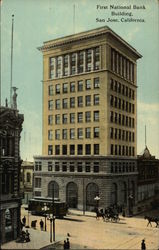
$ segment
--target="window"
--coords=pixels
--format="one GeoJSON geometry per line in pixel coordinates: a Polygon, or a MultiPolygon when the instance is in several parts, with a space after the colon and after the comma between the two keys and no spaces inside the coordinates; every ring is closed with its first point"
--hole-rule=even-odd
{"type": "Polygon", "coordinates": [[[29,182],[31,181],[31,174],[29,173],[28,172],[26,177],[28,178],[26,178],[28,183],[29,182]]]}
{"type": "Polygon", "coordinates": [[[90,172],[91,167],[91,163],[90,162],[86,162],[85,169],[86,172],[90,172]]]}
{"type": "Polygon", "coordinates": [[[60,145],[55,145],[55,155],[60,155],[60,145]]]}
{"type": "Polygon", "coordinates": [[[99,88],[100,87],[99,76],[98,78],[94,78],[94,88],[99,88]]]}
{"type": "Polygon", "coordinates": [[[81,73],[84,71],[84,52],[82,51],[80,51],[78,57],[78,72],[81,73]]]}
{"type": "Polygon", "coordinates": [[[113,120],[114,114],[112,110],[110,113],[110,121],[113,122],[114,120],[114,118],[113,120]]]}
{"type": "Polygon", "coordinates": [[[70,155],[74,155],[75,153],[75,145],[70,145],[70,155]]]}
{"type": "Polygon", "coordinates": [[[41,188],[41,178],[35,178],[35,187],[37,188],[41,188]]]}
{"type": "Polygon", "coordinates": [[[112,94],[110,97],[110,106],[112,106],[113,108],[114,98],[112,94]]]}
{"type": "Polygon", "coordinates": [[[91,138],[91,128],[86,128],[85,131],[85,137],[87,138],[91,138]]]}
{"type": "Polygon", "coordinates": [[[50,70],[49,75],[50,79],[53,79],[55,76],[55,58],[51,57],[49,59],[49,64],[50,70]]]}
{"type": "Polygon", "coordinates": [[[86,144],[85,147],[85,154],[87,155],[91,155],[91,144],[86,144]]]}
{"type": "Polygon", "coordinates": [[[75,113],[70,113],[70,123],[75,123],[75,113]]]}
{"type": "Polygon", "coordinates": [[[60,84],[56,84],[56,94],[60,94],[60,84]]]}
{"type": "Polygon", "coordinates": [[[58,140],[60,139],[60,130],[58,129],[56,130],[55,131],[55,139],[58,140]]]}
{"type": "Polygon", "coordinates": [[[62,58],[63,57],[59,56],[57,58],[57,75],[58,77],[61,76],[62,72],[61,70],[62,66],[61,68],[62,64],[62,58]]]}
{"type": "Polygon", "coordinates": [[[87,95],[89,96],[85,96],[85,104],[86,106],[90,106],[91,104],[91,95],[87,95]]]}
{"type": "Polygon", "coordinates": [[[99,48],[100,47],[96,47],[94,50],[94,68],[95,70],[99,70],[99,65],[100,59],[99,55],[100,57],[99,51],[100,53],[99,48]]]}
{"type": "Polygon", "coordinates": [[[63,109],[66,109],[68,106],[68,99],[66,98],[64,99],[63,100],[63,109]]]}
{"type": "Polygon", "coordinates": [[[75,106],[75,97],[71,97],[70,100],[70,108],[74,108],[75,106]]]}
{"type": "Polygon", "coordinates": [[[55,124],[60,124],[60,114],[56,114],[58,115],[55,115],[55,124]]]}
{"type": "Polygon", "coordinates": [[[114,131],[113,133],[114,130],[111,126],[110,131],[110,138],[113,139],[113,135],[114,131]]]}
{"type": "Polygon", "coordinates": [[[99,138],[99,127],[94,127],[94,138],[99,138]]]}
{"type": "Polygon", "coordinates": [[[100,95],[96,94],[94,96],[94,105],[99,105],[99,96],[100,95]]]}
{"type": "Polygon", "coordinates": [[[78,139],[83,139],[83,129],[82,128],[78,128],[78,139]]]}
{"type": "Polygon", "coordinates": [[[68,55],[65,55],[64,58],[64,76],[67,76],[68,74],[68,55]]]}
{"type": "Polygon", "coordinates": [[[62,153],[63,155],[67,155],[67,145],[62,145],[62,153]]]}
{"type": "Polygon", "coordinates": [[[53,85],[49,85],[48,88],[48,94],[49,96],[53,96],[53,85]]]}
{"type": "Polygon", "coordinates": [[[62,137],[63,139],[67,139],[67,129],[63,129],[62,132],[62,137]]]}
{"type": "Polygon", "coordinates": [[[85,83],[87,84],[85,86],[86,90],[91,89],[91,80],[89,79],[88,80],[87,79],[85,83]]]}
{"type": "Polygon", "coordinates": [[[53,140],[53,131],[52,130],[48,130],[48,140],[53,140]]]}
{"type": "Polygon", "coordinates": [[[53,115],[48,115],[48,125],[53,125],[53,115]]]}
{"type": "Polygon", "coordinates": [[[99,144],[94,144],[94,154],[99,155],[99,144]]]}
{"type": "Polygon", "coordinates": [[[48,145],[48,155],[52,155],[53,153],[53,146],[52,145],[48,145]]]}
{"type": "Polygon", "coordinates": [[[75,82],[71,82],[70,85],[70,92],[75,92],[75,82]]]}
{"type": "Polygon", "coordinates": [[[71,129],[70,130],[70,139],[74,139],[75,137],[75,129],[73,128],[71,129]]]}
{"type": "Polygon", "coordinates": [[[113,155],[114,153],[114,145],[112,143],[110,146],[110,154],[113,155]]]}
{"type": "Polygon", "coordinates": [[[94,168],[93,169],[94,173],[98,173],[99,171],[99,162],[94,162],[94,168]]]}
{"type": "Polygon", "coordinates": [[[83,105],[83,96],[79,96],[78,99],[78,107],[82,107],[83,105]]]}
{"type": "Polygon", "coordinates": [[[53,169],[52,162],[48,162],[48,171],[52,171],[53,169]]]}
{"type": "Polygon", "coordinates": [[[35,165],[35,171],[41,171],[42,169],[42,163],[41,162],[37,162],[36,160],[35,165]]]}
{"type": "Polygon", "coordinates": [[[82,123],[83,121],[83,113],[82,112],[78,112],[78,123],[82,123]]]}
{"type": "Polygon", "coordinates": [[[99,111],[94,111],[94,121],[99,121],[99,111]]]}
{"type": "Polygon", "coordinates": [[[85,120],[86,122],[90,122],[91,120],[91,113],[92,112],[89,111],[85,112],[85,120]]]}
{"type": "Polygon", "coordinates": [[[56,109],[60,109],[60,99],[58,99],[54,102],[56,103],[55,106],[56,104],[56,109]]]}
{"type": "Polygon", "coordinates": [[[68,91],[68,83],[63,83],[63,93],[67,93],[68,91]]]}
{"type": "Polygon", "coordinates": [[[82,162],[78,162],[77,169],[78,172],[82,172],[83,171],[82,166],[82,162]]]}
{"type": "Polygon", "coordinates": [[[62,170],[63,172],[67,172],[67,162],[62,162],[62,170]]]}
{"type": "Polygon", "coordinates": [[[70,172],[74,172],[75,171],[74,166],[74,162],[70,162],[70,172]]]}
{"type": "Polygon", "coordinates": [[[63,124],[67,124],[67,114],[63,114],[62,116],[63,120],[63,124]]]}
{"type": "Polygon", "coordinates": [[[53,100],[49,100],[48,103],[48,108],[49,110],[53,110],[53,100]]]}
{"type": "Polygon", "coordinates": [[[60,162],[55,162],[55,171],[59,171],[60,170],[59,163],[60,162]]]}
{"type": "Polygon", "coordinates": [[[78,144],[77,151],[78,155],[82,155],[83,153],[83,145],[82,144],[78,144]]]}
{"type": "Polygon", "coordinates": [[[70,60],[71,62],[71,74],[74,75],[75,73],[76,57],[76,55],[77,54],[73,53],[72,52],[70,60]]]}
{"type": "Polygon", "coordinates": [[[40,197],[41,196],[41,192],[39,191],[35,191],[34,194],[36,197],[40,197]]]}
{"type": "Polygon", "coordinates": [[[87,50],[86,51],[86,71],[91,71],[92,59],[92,51],[93,50],[89,49],[87,50]]]}
{"type": "Polygon", "coordinates": [[[78,81],[78,91],[83,91],[83,81],[78,81]]]}

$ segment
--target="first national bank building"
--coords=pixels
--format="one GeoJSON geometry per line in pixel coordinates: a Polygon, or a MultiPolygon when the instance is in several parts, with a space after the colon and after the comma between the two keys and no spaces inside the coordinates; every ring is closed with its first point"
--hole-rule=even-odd
{"type": "Polygon", "coordinates": [[[54,185],[54,197],[58,198],[62,201],[66,201],[69,207],[87,210],[92,210],[96,204],[95,197],[99,196],[99,207],[105,207],[116,204],[130,208],[129,200],[130,194],[133,199],[131,206],[135,209],[135,205],[137,202],[137,177],[136,154],[137,136],[136,132],[137,100],[137,82],[136,78],[137,66],[137,59],[142,57],[136,50],[108,27],[103,27],[56,39],[44,43],[39,49],[43,54],[43,149],[42,156],[35,156],[34,185],[34,197],[52,197],[52,188],[54,185]]]}

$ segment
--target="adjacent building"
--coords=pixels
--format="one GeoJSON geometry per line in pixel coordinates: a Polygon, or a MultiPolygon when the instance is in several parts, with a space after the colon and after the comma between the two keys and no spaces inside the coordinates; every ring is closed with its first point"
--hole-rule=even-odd
{"type": "Polygon", "coordinates": [[[105,207],[116,204],[126,207],[128,213],[132,213],[133,207],[135,208],[137,200],[137,154],[136,150],[137,142],[137,135],[136,131],[137,125],[137,60],[142,57],[133,47],[108,27],[99,28],[60,38],[45,42],[39,49],[43,54],[43,149],[42,156],[35,156],[34,183],[34,197],[52,197],[52,190],[54,190],[54,196],[68,203],[69,207],[87,210],[92,210],[96,204],[95,196],[99,196],[99,207],[105,207]]]}
{"type": "Polygon", "coordinates": [[[9,108],[6,101],[6,107],[0,107],[0,151],[1,155],[0,162],[0,223],[0,242],[2,243],[6,242],[10,240],[16,239],[19,234],[20,230],[20,211],[21,203],[20,184],[19,180],[20,176],[20,168],[21,164],[20,151],[19,146],[20,148],[20,136],[22,129],[22,124],[24,119],[23,115],[19,113],[15,106],[13,108],[9,108]]]}

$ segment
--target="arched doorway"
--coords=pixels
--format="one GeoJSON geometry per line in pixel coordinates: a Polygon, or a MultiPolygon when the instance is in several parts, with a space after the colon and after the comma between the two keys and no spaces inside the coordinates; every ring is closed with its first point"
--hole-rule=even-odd
{"type": "Polygon", "coordinates": [[[58,182],[52,181],[48,184],[48,197],[54,198],[52,197],[56,198],[59,198],[59,185],[56,183],[58,182]]]}
{"type": "Polygon", "coordinates": [[[73,208],[77,208],[78,202],[78,191],[77,184],[73,182],[71,182],[67,184],[66,193],[66,199],[68,207],[73,208]]]}
{"type": "Polygon", "coordinates": [[[97,184],[93,183],[89,183],[86,188],[86,209],[87,211],[91,211],[96,207],[97,203],[97,202],[94,198],[97,196],[99,196],[99,188],[97,184]]]}
{"type": "Polygon", "coordinates": [[[117,205],[118,198],[117,191],[118,193],[118,188],[116,183],[112,183],[111,196],[111,205],[117,205]]]}

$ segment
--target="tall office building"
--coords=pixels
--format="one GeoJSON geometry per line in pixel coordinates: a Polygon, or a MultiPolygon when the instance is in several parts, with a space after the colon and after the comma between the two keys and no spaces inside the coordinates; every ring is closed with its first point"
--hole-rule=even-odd
{"type": "Polygon", "coordinates": [[[111,204],[125,205],[130,211],[136,202],[136,179],[137,175],[136,160],[136,143],[137,82],[136,78],[137,66],[137,61],[141,56],[136,50],[108,27],[104,27],[52,40],[44,43],[39,49],[43,54],[43,149],[42,156],[35,156],[35,181],[34,196],[42,196],[47,197],[51,196],[52,187],[54,184],[54,196],[67,202],[70,207],[74,207],[86,210],[91,210],[96,204],[95,196],[99,196],[99,207],[105,207],[111,204]]]}

